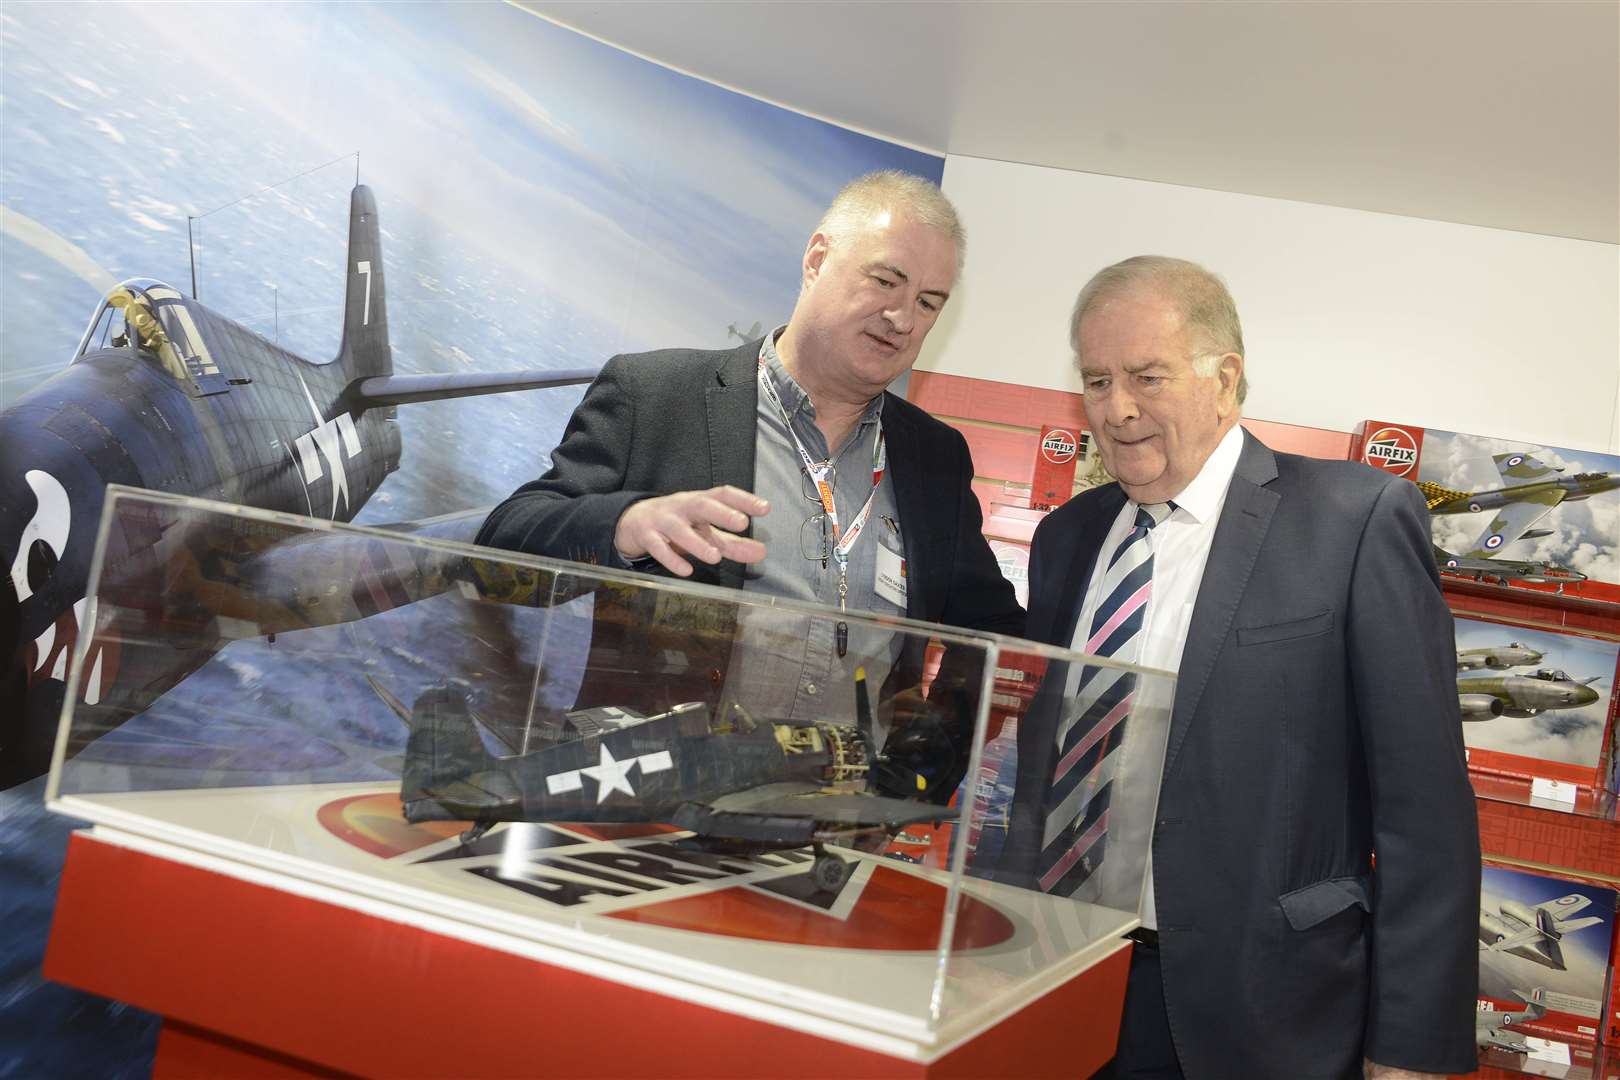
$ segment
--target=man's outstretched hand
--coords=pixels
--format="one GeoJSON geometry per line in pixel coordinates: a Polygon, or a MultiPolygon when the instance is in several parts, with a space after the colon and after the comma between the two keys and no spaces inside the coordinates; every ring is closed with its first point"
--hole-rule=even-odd
{"type": "Polygon", "coordinates": [[[738,535],[748,528],[750,518],[762,516],[770,510],[767,501],[733,486],[725,485],[704,490],[683,492],[642,500],[631,505],[618,519],[613,542],[620,555],[631,562],[649,556],[676,576],[686,577],[694,573],[689,557],[712,565],[724,558],[743,563],[757,562],[765,558],[764,544],[738,535]]]}

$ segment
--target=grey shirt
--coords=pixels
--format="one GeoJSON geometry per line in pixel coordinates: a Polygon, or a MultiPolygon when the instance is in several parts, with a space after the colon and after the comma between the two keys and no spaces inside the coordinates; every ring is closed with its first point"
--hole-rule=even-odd
{"type": "MultiPolygon", "coordinates": [[[[839,658],[836,646],[837,616],[813,617],[750,605],[742,609],[729,693],[756,716],[851,721],[854,715],[854,676],[857,667],[865,667],[868,691],[875,711],[877,692],[897,656],[899,644],[892,632],[850,625],[847,656],[839,658]]],[[[748,570],[744,590],[837,607],[840,570],[831,553],[831,532],[782,414],[763,392],[756,411],[755,493],[770,501],[771,511],[753,523],[753,537],[766,545],[766,558],[748,570]],[[824,562],[817,555],[824,547],[830,552],[824,562]]],[[[841,527],[847,527],[872,493],[874,454],[881,427],[882,395],[874,398],[843,445],[832,455],[815,421],[815,407],[806,393],[786,371],[774,347],[781,328],[765,337],[759,354],[806,453],[815,461],[834,460],[833,498],[841,527]]],[[[906,612],[875,588],[879,546],[903,558],[902,536],[890,472],[885,469],[864,529],[849,554],[847,610],[895,616],[906,612]]]]}

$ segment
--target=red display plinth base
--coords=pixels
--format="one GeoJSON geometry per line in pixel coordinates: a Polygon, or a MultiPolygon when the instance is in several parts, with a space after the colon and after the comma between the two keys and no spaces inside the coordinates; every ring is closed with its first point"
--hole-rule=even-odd
{"type": "Polygon", "coordinates": [[[47,977],[153,1011],[165,1017],[155,1077],[498,1077],[529,1076],[608,1077],[841,1076],[886,1077],[1088,1076],[1113,1054],[1130,954],[1127,946],[930,1062],[898,1057],[620,983],[132,849],[81,832],[71,839],[44,969],[47,977]]]}

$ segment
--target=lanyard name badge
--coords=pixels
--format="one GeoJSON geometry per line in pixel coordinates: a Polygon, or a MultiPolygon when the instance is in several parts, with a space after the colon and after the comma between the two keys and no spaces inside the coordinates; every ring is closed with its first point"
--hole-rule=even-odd
{"type": "MultiPolygon", "coordinates": [[[[823,511],[831,527],[834,542],[831,554],[839,569],[838,604],[840,611],[847,610],[849,554],[863,532],[877,493],[886,465],[886,445],[884,435],[880,427],[874,450],[872,488],[864,504],[846,528],[841,530],[833,495],[832,478],[834,472],[832,461],[816,462],[811,458],[793,427],[791,420],[761,358],[759,366],[760,388],[781,416],[805,470],[815,484],[823,511]]],[[[836,644],[839,657],[847,656],[848,624],[841,620],[836,625],[836,644]]]]}

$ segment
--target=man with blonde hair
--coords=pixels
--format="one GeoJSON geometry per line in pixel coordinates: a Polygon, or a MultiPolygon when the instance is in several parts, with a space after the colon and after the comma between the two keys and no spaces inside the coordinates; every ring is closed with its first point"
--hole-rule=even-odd
{"type": "MultiPolygon", "coordinates": [[[[1188,261],[1144,255],[1104,269],[1080,291],[1070,326],[1089,428],[1115,483],[1086,491],[1046,518],[1034,534],[1030,567],[1029,636],[1178,675],[1160,775],[1148,868],[1113,1077],[1289,1079],[1439,1075],[1473,1070],[1479,844],[1454,689],[1453,630],[1430,554],[1425,504],[1413,485],[1359,464],[1274,453],[1238,425],[1246,385],[1242,334],[1234,302],[1216,275],[1188,261]]],[[[1012,829],[1013,875],[1046,892],[1075,896],[1093,873],[1107,873],[1107,806],[1133,794],[1085,782],[1130,768],[1130,736],[1134,676],[1102,667],[1079,687],[1070,716],[1036,715],[1020,732],[1020,782],[1012,829]]]]}
{"type": "MultiPolygon", "coordinates": [[[[803,251],[800,296],[785,327],[724,352],[679,349],[611,358],[572,416],[547,473],[495,508],[480,533],[480,543],[613,566],[630,566],[830,606],[1019,635],[1023,615],[984,538],[968,448],[959,433],[885,389],[911,367],[955,285],[964,249],[964,233],[952,206],[935,185],[911,174],[889,170],[858,178],[838,193],[803,251]]],[[[923,656],[853,655],[843,621],[808,619],[801,639],[745,623],[737,632],[739,645],[753,650],[754,705],[772,715],[814,717],[849,698],[855,666],[865,666],[875,684],[894,667],[898,685],[917,685],[923,656]]]]}

